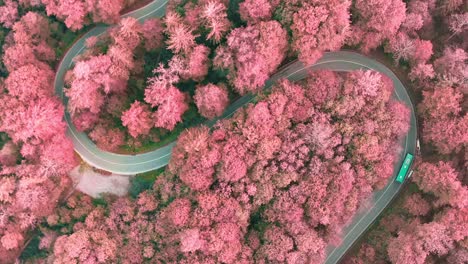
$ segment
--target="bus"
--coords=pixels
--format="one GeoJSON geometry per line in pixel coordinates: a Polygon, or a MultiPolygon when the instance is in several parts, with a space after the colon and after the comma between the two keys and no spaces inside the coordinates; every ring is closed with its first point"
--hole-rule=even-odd
{"type": "Polygon", "coordinates": [[[402,165],[396,178],[396,181],[399,183],[403,183],[414,158],[413,154],[407,153],[404,160],[402,165]]]}

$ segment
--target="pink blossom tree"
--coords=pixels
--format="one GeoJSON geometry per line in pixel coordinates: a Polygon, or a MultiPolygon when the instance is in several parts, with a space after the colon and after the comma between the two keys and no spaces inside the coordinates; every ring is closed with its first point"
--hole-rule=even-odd
{"type": "Polygon", "coordinates": [[[128,128],[131,136],[135,138],[141,135],[147,135],[152,127],[153,126],[153,122],[151,118],[151,112],[147,105],[140,103],[142,102],[135,101],[128,110],[122,113],[122,124],[128,128]]]}
{"type": "Polygon", "coordinates": [[[245,0],[239,4],[239,12],[242,19],[250,23],[256,23],[260,21],[265,21],[270,20],[275,9],[279,5],[280,1],[274,0],[273,1],[269,0],[245,0]]]}
{"type": "Polygon", "coordinates": [[[149,79],[149,85],[145,90],[145,101],[153,107],[157,107],[157,111],[153,113],[153,118],[155,121],[155,126],[171,130],[174,128],[177,123],[182,121],[182,115],[188,108],[185,95],[173,85],[180,80],[180,74],[185,71],[185,68],[182,61],[178,58],[169,61],[169,67],[165,69],[162,64],[153,71],[156,75],[156,76],[149,79]]]}
{"type": "Polygon", "coordinates": [[[218,58],[215,58],[215,66],[222,68],[227,68],[231,71],[229,78],[237,91],[241,94],[258,91],[260,90],[271,73],[276,69],[283,59],[287,46],[286,32],[277,21],[271,21],[269,22],[261,22],[257,24],[243,28],[234,29],[227,37],[227,49],[218,48],[217,53],[218,58]],[[233,58],[231,64],[222,63],[222,58],[227,56],[233,58]]]}
{"type": "Polygon", "coordinates": [[[44,0],[43,3],[46,7],[47,15],[55,15],[59,19],[64,21],[67,27],[74,31],[80,29],[91,22],[90,19],[91,17],[93,22],[115,23],[119,18],[119,14],[124,6],[124,1],[120,0],[116,1],[92,1],[72,0],[66,1],[48,0],[44,0]]]}
{"type": "Polygon", "coordinates": [[[173,28],[168,26],[166,20],[166,32],[170,35],[166,43],[169,49],[176,53],[182,52],[187,53],[196,45],[195,40],[196,35],[193,33],[191,28],[181,23],[176,24],[173,28]]]}
{"type": "Polygon", "coordinates": [[[206,28],[210,30],[209,35],[208,33],[207,38],[215,42],[215,43],[219,43],[222,38],[229,29],[231,25],[227,17],[227,8],[225,4],[221,2],[213,1],[208,1],[202,8],[200,16],[206,28]]]}
{"type": "Polygon", "coordinates": [[[348,33],[350,21],[348,9],[352,2],[345,0],[343,1],[318,1],[314,3],[302,5],[299,9],[292,17],[292,23],[291,27],[293,40],[292,47],[299,55],[299,59],[306,64],[310,64],[316,62],[321,56],[323,51],[331,51],[340,49],[343,44],[348,33]]]}
{"type": "Polygon", "coordinates": [[[12,142],[10,141],[6,143],[5,143],[1,150],[0,151],[0,164],[4,166],[14,166],[18,157],[18,149],[16,145],[12,142]]]}
{"type": "Polygon", "coordinates": [[[174,173],[176,173],[185,184],[194,190],[207,190],[213,181],[213,177],[215,170],[215,166],[220,158],[219,148],[215,146],[212,147],[209,141],[209,129],[205,127],[204,127],[190,129],[180,135],[172,154],[173,158],[169,164],[169,170],[174,173]]]}
{"type": "Polygon", "coordinates": [[[5,81],[6,87],[10,95],[15,96],[22,101],[32,100],[43,97],[50,96],[52,95],[52,86],[54,75],[53,71],[47,66],[42,64],[36,65],[32,64],[28,64],[17,69],[11,73],[5,81]]]}
{"type": "Polygon", "coordinates": [[[468,199],[466,199],[468,190],[465,188],[457,178],[457,172],[448,164],[444,162],[440,162],[437,164],[423,163],[418,167],[413,179],[423,191],[432,193],[438,198],[437,205],[441,206],[447,204],[453,207],[463,208],[468,203],[468,199]]]}
{"type": "Polygon", "coordinates": [[[0,130],[7,132],[13,140],[15,142],[33,142],[36,144],[48,140],[58,133],[64,133],[65,129],[65,125],[62,119],[64,110],[62,105],[56,98],[45,98],[37,100],[33,104],[23,103],[8,97],[3,97],[2,101],[7,102],[4,106],[0,108],[0,112],[2,115],[0,118],[1,121],[0,130]]]}
{"type": "Polygon", "coordinates": [[[92,262],[97,263],[103,263],[116,260],[117,250],[117,243],[103,231],[91,231],[81,230],[68,236],[60,236],[55,243],[54,250],[55,262],[60,263],[68,263],[76,261],[92,262]]]}
{"type": "Polygon", "coordinates": [[[226,87],[222,84],[214,85],[216,84],[209,84],[197,87],[196,92],[195,90],[194,100],[201,115],[209,119],[212,119],[222,114],[227,106],[229,102],[228,94],[226,87]]]}
{"type": "Polygon", "coordinates": [[[463,117],[461,114],[461,104],[462,94],[450,87],[446,87],[442,88],[436,88],[432,91],[424,91],[423,94],[424,99],[417,108],[423,119],[423,139],[435,145],[438,151],[443,154],[447,154],[451,152],[456,152],[468,141],[468,137],[466,129],[467,123],[466,113],[463,117]]]}
{"type": "Polygon", "coordinates": [[[119,26],[114,28],[110,33],[113,40],[115,44],[124,47],[129,50],[133,50],[140,44],[142,36],[142,30],[143,32],[142,26],[139,21],[132,17],[126,17],[119,22],[119,26]]]}
{"type": "Polygon", "coordinates": [[[463,49],[457,48],[445,48],[443,55],[434,62],[434,67],[438,77],[440,80],[450,85],[458,84],[459,85],[467,85],[467,81],[468,67],[465,62],[468,57],[467,53],[463,49]]]}
{"type": "Polygon", "coordinates": [[[182,74],[183,79],[192,79],[196,81],[201,81],[208,73],[209,63],[209,59],[208,57],[210,52],[209,48],[203,45],[196,45],[192,50],[185,60],[184,58],[186,66],[186,70],[182,74]]]}
{"type": "Polygon", "coordinates": [[[15,2],[11,0],[6,0],[3,6],[0,6],[0,24],[7,28],[11,28],[15,22],[18,18],[18,4],[15,2]]]}
{"type": "Polygon", "coordinates": [[[163,27],[161,19],[157,18],[153,18],[145,21],[142,26],[142,32],[145,43],[145,49],[149,51],[149,50],[153,50],[162,47],[164,43],[163,42],[163,27]]]}
{"type": "Polygon", "coordinates": [[[118,147],[124,144],[124,139],[125,135],[122,131],[117,128],[111,128],[105,125],[99,125],[95,127],[89,134],[90,138],[95,141],[98,147],[104,150],[111,151],[117,151],[118,147]]]}
{"type": "Polygon", "coordinates": [[[459,34],[467,30],[468,26],[468,12],[461,14],[452,14],[449,20],[449,27],[453,34],[451,35],[453,36],[457,34],[459,34]]]}
{"type": "Polygon", "coordinates": [[[11,72],[19,68],[28,64],[33,64],[37,65],[41,62],[49,62],[55,59],[55,51],[49,46],[50,36],[50,31],[48,22],[44,16],[34,12],[28,12],[17,22],[13,25],[12,32],[13,39],[9,44],[4,46],[4,52],[3,61],[8,71],[11,72]]]}
{"type": "Polygon", "coordinates": [[[167,89],[162,102],[158,107],[156,112],[154,112],[153,117],[155,121],[155,126],[169,130],[173,130],[177,123],[182,122],[182,115],[188,110],[188,106],[186,102],[186,98],[185,94],[173,86],[167,89]]]}
{"type": "Polygon", "coordinates": [[[435,73],[432,64],[419,64],[413,67],[412,67],[411,71],[409,75],[410,80],[415,81],[423,82],[429,79],[431,79],[435,77],[435,73]]]}
{"type": "Polygon", "coordinates": [[[369,2],[364,0],[357,0],[352,9],[358,16],[358,21],[352,25],[350,37],[350,42],[353,44],[360,44],[360,49],[365,52],[367,52],[377,47],[386,39],[388,39],[395,35],[405,19],[405,3],[400,0],[396,0],[386,1],[382,0],[369,2]]]}

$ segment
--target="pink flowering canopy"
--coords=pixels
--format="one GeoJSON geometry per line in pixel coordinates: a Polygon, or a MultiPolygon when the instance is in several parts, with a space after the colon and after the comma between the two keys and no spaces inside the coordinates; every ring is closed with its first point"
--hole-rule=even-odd
{"type": "Polygon", "coordinates": [[[303,81],[278,80],[270,90],[263,90],[266,81],[282,67],[297,59],[305,64],[315,63],[325,52],[343,48],[361,51],[389,66],[404,81],[417,110],[421,148],[412,167],[414,174],[391,207],[367,234],[363,244],[344,263],[468,263],[466,245],[468,152],[467,77],[467,14],[463,0],[284,0],[243,0],[236,3],[226,0],[168,1],[164,18],[145,17],[144,23],[132,17],[119,18],[122,13],[139,7],[139,2],[116,0],[3,0],[0,5],[0,172],[0,262],[111,263],[321,263],[325,261],[328,245],[339,245],[343,236],[343,228],[373,192],[384,187],[395,173],[394,168],[401,151],[399,144],[410,125],[410,108],[395,99],[391,80],[382,74],[367,70],[347,72],[313,71],[303,81]],[[76,191],[68,172],[78,164],[72,142],[67,138],[63,114],[66,108],[77,130],[84,132],[101,150],[129,154],[158,148],[178,138],[166,170],[136,176],[132,181],[131,197],[118,197],[106,194],[98,201],[76,191]],[[75,58],[64,78],[67,106],[54,96],[54,73],[66,48],[83,33],[84,28],[93,27],[98,22],[112,25],[102,35],[86,38],[84,51],[75,58]],[[256,99],[210,128],[198,124],[221,117],[230,101],[251,92],[256,99]],[[30,258],[23,250],[42,253],[30,258]]]}
{"type": "Polygon", "coordinates": [[[269,21],[250,26],[243,28],[238,28],[231,31],[227,38],[227,47],[223,48],[219,46],[214,63],[216,67],[229,69],[230,73],[230,80],[237,91],[241,94],[258,91],[262,88],[265,82],[282,61],[286,51],[287,45],[286,32],[277,21],[269,21]]]}
{"type": "Polygon", "coordinates": [[[153,126],[151,117],[151,113],[147,105],[142,104],[141,102],[135,101],[128,110],[122,113],[122,125],[127,126],[131,135],[136,138],[140,135],[147,135],[152,127],[153,126]]]}
{"type": "Polygon", "coordinates": [[[209,119],[211,119],[220,116],[228,105],[229,101],[227,90],[223,84],[216,85],[214,84],[208,84],[206,85],[197,87],[194,97],[195,103],[197,106],[201,115],[209,119]]]}

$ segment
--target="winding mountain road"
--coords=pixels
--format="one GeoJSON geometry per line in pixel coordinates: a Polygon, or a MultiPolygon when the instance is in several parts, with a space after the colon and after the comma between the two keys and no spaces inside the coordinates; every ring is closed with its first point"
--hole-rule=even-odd
{"type": "MultiPolygon", "coordinates": [[[[395,175],[389,181],[384,189],[374,193],[372,199],[372,204],[355,215],[347,228],[343,232],[344,236],[341,245],[337,247],[328,247],[326,264],[333,264],[338,262],[352,245],[365,231],[398,193],[403,186],[394,180],[406,152],[414,154],[416,150],[417,130],[416,119],[413,105],[405,88],[396,75],[384,65],[372,59],[356,53],[347,51],[327,52],[323,57],[316,63],[312,65],[304,65],[299,62],[292,63],[271,77],[267,82],[265,88],[270,88],[274,82],[280,78],[287,78],[291,80],[300,80],[306,77],[309,70],[327,69],[337,71],[350,71],[358,69],[371,69],[383,73],[392,79],[395,88],[394,97],[403,102],[411,109],[411,125],[408,133],[401,143],[402,149],[400,159],[395,165],[395,175]]],[[[172,149],[176,143],[172,143],[151,152],[134,155],[126,155],[116,154],[100,150],[84,133],[77,131],[72,122],[69,114],[65,112],[65,119],[68,126],[67,133],[68,137],[72,139],[76,151],[84,161],[97,168],[112,172],[117,174],[132,175],[157,169],[166,166],[170,159],[172,149]]],[[[91,36],[98,36],[107,30],[109,26],[98,26],[88,32],[75,43],[65,55],[58,68],[55,80],[55,90],[66,106],[68,100],[64,95],[64,76],[67,70],[72,66],[74,58],[83,52],[86,39],[91,36]]],[[[141,21],[154,17],[160,17],[165,14],[166,0],[155,0],[144,7],[124,15],[123,17],[132,16],[141,21]]],[[[253,95],[248,95],[241,98],[228,107],[221,118],[229,117],[239,108],[255,99],[253,95]]],[[[216,120],[207,123],[211,126],[216,120]]]]}

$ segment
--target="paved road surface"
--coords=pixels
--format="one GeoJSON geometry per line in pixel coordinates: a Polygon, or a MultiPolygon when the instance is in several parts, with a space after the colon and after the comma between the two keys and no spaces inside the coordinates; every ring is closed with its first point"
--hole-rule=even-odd
{"type": "MultiPolygon", "coordinates": [[[[270,87],[279,78],[285,77],[291,80],[299,80],[305,78],[308,70],[327,69],[338,71],[349,71],[357,69],[372,69],[383,73],[392,79],[395,87],[395,98],[405,103],[411,110],[411,127],[407,135],[401,143],[403,149],[399,162],[395,164],[395,174],[396,174],[406,152],[415,153],[417,136],[416,120],[413,106],[405,88],[394,73],[383,65],[374,60],[356,53],[344,51],[326,53],[316,64],[305,66],[299,62],[294,62],[273,76],[267,81],[266,88],[270,87]]],[[[72,123],[69,114],[65,112],[65,118],[68,125],[67,135],[72,139],[77,153],[88,163],[98,168],[118,174],[131,175],[161,168],[169,162],[173,143],[151,152],[135,155],[121,155],[99,150],[96,146],[84,133],[78,132],[72,123]]],[[[336,263],[343,257],[345,253],[398,193],[402,185],[395,182],[393,177],[383,190],[374,193],[372,206],[355,215],[351,223],[344,231],[345,236],[341,245],[337,248],[329,247],[326,263],[331,264],[336,263]]],[[[65,105],[67,101],[63,93],[63,79],[64,75],[71,65],[75,56],[83,52],[84,42],[88,37],[102,34],[109,27],[101,26],[93,29],[77,41],[65,55],[58,69],[55,81],[56,92],[62,99],[65,105]]],[[[143,21],[152,17],[160,17],[164,15],[167,2],[155,0],[148,5],[124,16],[131,16],[143,21]]],[[[229,117],[240,107],[252,101],[254,97],[250,94],[241,98],[229,106],[221,118],[229,117]]]]}

